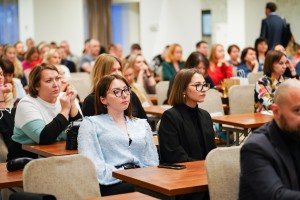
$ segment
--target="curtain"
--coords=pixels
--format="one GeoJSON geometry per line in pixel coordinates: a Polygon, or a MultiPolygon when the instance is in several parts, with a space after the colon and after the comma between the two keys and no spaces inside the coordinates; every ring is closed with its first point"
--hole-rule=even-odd
{"type": "Polygon", "coordinates": [[[88,19],[88,32],[89,38],[94,38],[99,40],[101,44],[101,46],[108,47],[108,45],[112,42],[111,13],[111,0],[86,0],[87,11],[88,19]]]}

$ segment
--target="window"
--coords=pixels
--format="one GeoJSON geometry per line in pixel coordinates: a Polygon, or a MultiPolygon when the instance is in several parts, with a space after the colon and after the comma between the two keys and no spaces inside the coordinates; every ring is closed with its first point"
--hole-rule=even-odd
{"type": "Polygon", "coordinates": [[[8,44],[13,44],[19,40],[19,30],[18,11],[18,0],[0,0],[0,42],[1,44],[5,44],[10,43],[8,44]]]}
{"type": "Polygon", "coordinates": [[[202,13],[202,36],[211,36],[212,32],[211,23],[211,11],[209,10],[203,10],[202,13]]]}

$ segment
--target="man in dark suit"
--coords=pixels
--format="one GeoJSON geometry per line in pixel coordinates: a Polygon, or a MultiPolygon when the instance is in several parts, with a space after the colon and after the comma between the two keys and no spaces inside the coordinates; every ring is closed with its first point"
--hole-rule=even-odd
{"type": "Polygon", "coordinates": [[[241,170],[239,196],[239,200],[268,199],[300,199],[300,81],[296,79],[289,79],[280,85],[277,89],[272,107],[274,120],[264,125],[255,131],[249,137],[241,149],[241,170]]]}
{"type": "Polygon", "coordinates": [[[276,4],[272,2],[267,2],[265,10],[266,18],[262,20],[261,30],[260,34],[260,38],[264,38],[267,39],[269,49],[273,49],[276,44],[283,44],[282,42],[283,36],[285,29],[286,23],[283,19],[282,17],[278,16],[275,12],[277,8],[276,4]]]}

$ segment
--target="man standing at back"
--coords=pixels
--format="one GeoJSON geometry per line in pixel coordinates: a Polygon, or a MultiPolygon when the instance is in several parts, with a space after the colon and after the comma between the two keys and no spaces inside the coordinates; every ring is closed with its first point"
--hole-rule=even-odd
{"type": "Polygon", "coordinates": [[[282,40],[285,29],[286,24],[282,17],[281,17],[275,13],[277,8],[276,4],[273,2],[267,2],[265,10],[266,18],[262,20],[261,30],[260,34],[260,38],[264,38],[267,39],[268,45],[269,50],[275,48],[273,47],[277,44],[282,44],[282,40]]]}
{"type": "Polygon", "coordinates": [[[274,115],[274,119],[253,132],[242,147],[240,156],[241,168],[239,196],[239,200],[289,199],[300,199],[300,113],[300,81],[296,79],[289,79],[278,86],[275,94],[272,109],[274,115]]]}

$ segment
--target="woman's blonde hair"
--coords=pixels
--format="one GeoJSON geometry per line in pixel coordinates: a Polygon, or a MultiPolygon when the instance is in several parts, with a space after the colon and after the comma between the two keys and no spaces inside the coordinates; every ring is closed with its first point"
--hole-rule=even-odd
{"type": "Polygon", "coordinates": [[[50,58],[56,53],[59,55],[59,53],[57,49],[51,48],[53,49],[51,49],[45,53],[43,59],[43,63],[49,63],[50,58]]]}
{"type": "Polygon", "coordinates": [[[110,75],[113,67],[116,61],[117,62],[119,63],[121,67],[120,71],[122,71],[122,64],[120,60],[116,57],[112,55],[108,54],[101,54],[96,58],[95,63],[92,70],[91,75],[91,88],[92,88],[91,92],[95,94],[96,88],[101,79],[106,75],[110,75]]]}
{"type": "MultiPolygon", "coordinates": [[[[18,57],[16,57],[13,62],[14,68],[14,77],[19,78],[21,78],[23,75],[23,68],[21,62],[16,58],[18,57]]],[[[4,58],[5,59],[7,59],[6,53],[11,49],[14,49],[15,53],[16,51],[16,50],[14,46],[10,45],[6,45],[4,48],[3,52],[4,58]]]]}
{"type": "Polygon", "coordinates": [[[218,46],[223,47],[223,45],[219,44],[214,44],[211,49],[210,58],[209,56],[209,61],[216,64],[218,61],[216,54],[216,50],[218,46]]]}
{"type": "MultiPolygon", "coordinates": [[[[175,43],[171,45],[170,46],[168,50],[168,53],[166,57],[166,61],[169,62],[173,62],[174,60],[174,54],[176,47],[180,47],[181,51],[182,49],[182,48],[179,44],[175,43]]],[[[182,61],[182,57],[181,56],[180,62],[182,61]]]]}

